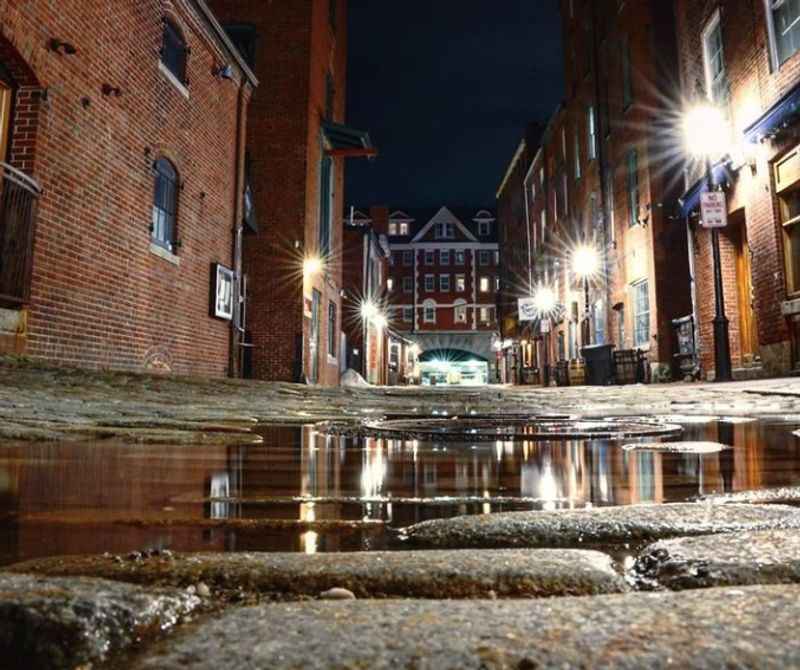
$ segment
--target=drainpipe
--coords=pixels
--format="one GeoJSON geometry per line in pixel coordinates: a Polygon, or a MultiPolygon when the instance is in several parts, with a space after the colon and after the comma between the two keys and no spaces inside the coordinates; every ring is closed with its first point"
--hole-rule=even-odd
{"type": "Polygon", "coordinates": [[[233,209],[234,213],[233,230],[234,300],[233,318],[231,324],[231,332],[229,356],[229,376],[235,378],[241,375],[240,363],[241,341],[243,336],[242,321],[242,255],[243,217],[244,151],[243,125],[244,103],[246,84],[242,78],[237,97],[236,140],[236,146],[234,172],[234,196],[233,209]]]}

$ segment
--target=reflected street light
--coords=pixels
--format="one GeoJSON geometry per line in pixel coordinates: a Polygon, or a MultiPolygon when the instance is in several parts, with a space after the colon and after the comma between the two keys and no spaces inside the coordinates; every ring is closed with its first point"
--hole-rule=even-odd
{"type": "MultiPolygon", "coordinates": [[[[705,164],[707,187],[709,191],[715,190],[712,165],[712,160],[718,160],[728,152],[730,139],[727,120],[721,110],[710,102],[706,101],[687,111],[684,118],[684,132],[686,148],[689,154],[704,160],[705,164]]],[[[718,228],[714,227],[711,231],[714,274],[715,298],[715,315],[713,323],[715,360],[715,381],[730,381],[732,377],[732,370],[729,337],[729,324],[725,311],[718,228]]]]}

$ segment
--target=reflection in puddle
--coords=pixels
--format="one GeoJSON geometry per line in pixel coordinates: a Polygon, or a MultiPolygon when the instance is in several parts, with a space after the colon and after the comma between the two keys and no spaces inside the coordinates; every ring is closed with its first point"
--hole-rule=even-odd
{"type": "Polygon", "coordinates": [[[264,444],[238,447],[196,446],[124,446],[109,444],[4,444],[0,453],[0,564],[45,555],[113,552],[159,547],[182,551],[291,551],[306,552],[379,549],[391,544],[386,528],[398,528],[430,518],[515,510],[548,510],[594,506],[679,501],[701,494],[800,484],[799,440],[791,434],[798,424],[716,421],[686,425],[681,440],[718,442],[734,447],[715,453],[677,453],[622,449],[630,441],[586,440],[549,441],[435,442],[322,435],[308,428],[263,428],[264,444]]]}

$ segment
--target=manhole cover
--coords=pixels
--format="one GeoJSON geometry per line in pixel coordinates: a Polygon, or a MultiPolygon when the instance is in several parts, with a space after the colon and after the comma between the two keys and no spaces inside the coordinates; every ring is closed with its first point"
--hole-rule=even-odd
{"type": "Polygon", "coordinates": [[[471,417],[400,419],[365,422],[364,427],[367,431],[390,438],[446,441],[539,440],[570,439],[613,439],[678,435],[683,431],[679,425],[635,419],[583,420],[570,418],[486,416],[471,417]]]}

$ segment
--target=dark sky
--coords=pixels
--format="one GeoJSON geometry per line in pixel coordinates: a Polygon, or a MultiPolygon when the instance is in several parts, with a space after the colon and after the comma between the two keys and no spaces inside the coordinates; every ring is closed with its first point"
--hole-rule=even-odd
{"type": "Polygon", "coordinates": [[[348,125],[368,130],[381,155],[374,161],[348,159],[345,202],[362,206],[386,204],[398,207],[426,207],[438,205],[493,206],[496,190],[529,120],[547,120],[563,94],[560,24],[557,0],[349,0],[348,125]]]}

